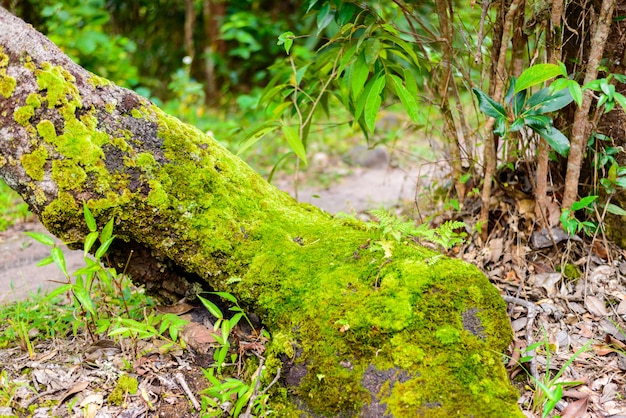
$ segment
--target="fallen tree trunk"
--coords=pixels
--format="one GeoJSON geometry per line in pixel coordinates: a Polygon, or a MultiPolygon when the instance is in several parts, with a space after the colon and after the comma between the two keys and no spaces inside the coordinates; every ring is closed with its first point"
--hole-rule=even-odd
{"type": "Polygon", "coordinates": [[[208,287],[231,293],[260,317],[272,335],[266,365],[275,368],[282,364],[287,370],[282,384],[289,396],[277,397],[273,406],[280,416],[312,415],[317,416],[522,416],[500,358],[512,338],[504,303],[496,290],[478,269],[459,260],[445,258],[413,243],[387,240],[380,231],[369,231],[358,221],[336,219],[312,206],[299,204],[264,180],[212,138],[166,114],[145,99],[80,68],[42,35],[0,8],[0,176],[23,197],[48,230],[68,243],[81,243],[88,232],[81,215],[85,201],[101,225],[114,217],[117,240],[110,257],[122,266],[133,252],[127,271],[152,293],[170,301],[208,287]]]}

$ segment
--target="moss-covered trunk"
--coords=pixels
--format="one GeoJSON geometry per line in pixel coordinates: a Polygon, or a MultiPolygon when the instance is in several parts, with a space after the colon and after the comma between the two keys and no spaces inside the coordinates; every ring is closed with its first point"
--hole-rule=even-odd
{"type": "Polygon", "coordinates": [[[69,243],[81,243],[87,232],[80,212],[85,201],[102,225],[113,216],[118,240],[110,255],[123,264],[133,251],[128,270],[136,282],[144,283],[151,292],[170,300],[195,293],[202,285],[230,292],[259,316],[272,334],[267,364],[272,367],[284,366],[283,400],[276,399],[275,408],[281,416],[299,416],[297,409],[327,416],[521,416],[500,355],[512,339],[503,301],[479,269],[460,261],[443,258],[413,243],[386,241],[377,231],[367,231],[360,222],[337,220],[314,207],[302,205],[269,184],[210,137],[165,114],[145,99],[92,74],[73,63],[43,36],[4,10],[0,10],[0,175],[14,190],[18,191],[49,230],[69,243]]]}

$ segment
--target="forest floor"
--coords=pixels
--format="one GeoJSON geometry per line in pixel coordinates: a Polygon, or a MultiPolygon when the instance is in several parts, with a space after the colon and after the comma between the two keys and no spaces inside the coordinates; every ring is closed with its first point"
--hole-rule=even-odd
{"type": "MultiPolygon", "coordinates": [[[[474,263],[484,270],[507,301],[515,338],[508,353],[510,360],[507,368],[520,393],[519,404],[527,417],[538,417],[551,396],[555,399],[554,412],[563,417],[626,417],[626,264],[624,252],[608,242],[598,239],[563,239],[557,243],[542,244],[548,234],[535,232],[535,223],[527,202],[502,195],[494,207],[489,239],[483,243],[476,233],[473,239],[453,249],[450,255],[474,263]],[[544,392],[536,389],[538,380],[544,387],[544,392]]],[[[211,366],[214,341],[206,324],[186,333],[195,340],[195,356],[183,349],[160,353],[158,341],[140,341],[141,347],[101,340],[94,343],[85,335],[37,339],[30,355],[26,345],[0,348],[0,416],[19,413],[8,405],[16,405],[34,417],[60,416],[137,417],[142,416],[193,417],[192,404],[198,409],[203,398],[200,392],[209,385],[200,368],[211,366]],[[120,393],[119,377],[121,369],[141,378],[137,392],[122,390],[119,405],[110,403],[112,392],[120,393]]],[[[434,187],[426,194],[416,195],[415,191],[426,178],[444,184],[435,163],[406,171],[389,162],[389,156],[370,154],[351,166],[343,165],[318,154],[319,173],[329,166],[344,168],[326,187],[315,186],[307,175],[299,178],[298,199],[313,203],[332,213],[352,212],[365,217],[367,209],[386,206],[398,214],[422,214],[416,204],[437,193],[434,187]]],[[[42,231],[42,227],[32,220],[15,225],[0,235],[0,303],[22,299],[39,288],[49,289],[51,279],[63,281],[63,276],[53,266],[33,267],[38,260],[47,256],[50,249],[23,235],[27,230],[42,231]]],[[[469,225],[476,224],[477,207],[475,198],[464,201],[459,212],[441,206],[436,220],[441,222],[455,215],[469,225]]],[[[65,250],[69,272],[83,265],[82,252],[65,250]]],[[[240,359],[260,346],[250,335],[241,335],[248,345],[240,345],[240,359]]],[[[278,186],[295,194],[291,177],[277,181],[278,186]]],[[[36,330],[26,330],[35,338],[36,330]]]]}

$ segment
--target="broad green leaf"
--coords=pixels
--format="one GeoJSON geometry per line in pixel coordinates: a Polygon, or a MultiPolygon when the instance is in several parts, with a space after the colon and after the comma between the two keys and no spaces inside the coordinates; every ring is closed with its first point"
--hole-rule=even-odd
{"type": "Polygon", "coordinates": [[[297,128],[286,125],[282,125],[282,131],[290,147],[305,165],[308,165],[305,148],[300,138],[297,128]]]}
{"type": "Polygon", "coordinates": [[[497,119],[506,119],[506,112],[503,106],[494,100],[486,94],[477,88],[473,88],[472,90],[477,97],[480,110],[488,116],[493,117],[497,119]]]}
{"type": "Polygon", "coordinates": [[[55,245],[54,239],[48,235],[43,233],[35,232],[25,232],[25,236],[26,235],[34,239],[44,245],[49,246],[51,247],[55,245]]]}
{"type": "Polygon", "coordinates": [[[365,107],[366,102],[369,97],[373,97],[371,94],[372,90],[374,90],[374,86],[380,83],[380,79],[384,84],[384,76],[382,72],[379,72],[376,76],[371,78],[366,84],[365,87],[359,96],[355,107],[354,116],[355,120],[359,120],[362,114],[365,107]]]}
{"type": "Polygon", "coordinates": [[[252,131],[248,134],[248,138],[243,144],[240,148],[237,153],[238,156],[244,151],[257,142],[269,133],[277,129],[280,125],[275,121],[270,121],[258,127],[252,131]]]}
{"type": "Polygon", "coordinates": [[[84,288],[75,286],[73,289],[73,293],[76,298],[82,307],[87,311],[93,316],[96,316],[94,307],[93,302],[90,297],[88,290],[84,288]]]}
{"type": "Polygon", "coordinates": [[[98,260],[106,253],[109,247],[113,241],[115,239],[112,237],[107,240],[108,241],[103,242],[97,250],[95,254],[95,258],[98,260]]]}
{"type": "Polygon", "coordinates": [[[378,58],[378,55],[381,49],[381,41],[377,38],[369,38],[366,42],[364,50],[364,54],[366,63],[371,67],[378,58]]]}
{"type": "Polygon", "coordinates": [[[374,132],[377,115],[380,108],[382,102],[381,93],[385,86],[385,77],[380,76],[376,81],[369,93],[366,99],[365,104],[364,117],[366,125],[370,132],[374,132]]]}
{"type": "Polygon", "coordinates": [[[552,119],[544,115],[529,115],[524,118],[524,123],[531,128],[546,129],[552,126],[552,119]]]}
{"type": "Polygon", "coordinates": [[[404,79],[406,86],[407,89],[410,95],[416,98],[418,97],[418,90],[417,85],[414,74],[411,69],[405,68],[403,72],[404,74],[404,79]]]}
{"type": "Polygon", "coordinates": [[[53,258],[50,256],[48,256],[39,261],[39,262],[35,265],[39,267],[43,266],[48,265],[54,262],[53,258]]]}
{"type": "Polygon", "coordinates": [[[90,232],[93,232],[97,230],[97,225],[95,220],[93,216],[86,203],[87,202],[83,202],[84,213],[84,217],[90,232]]]}
{"type": "Polygon", "coordinates": [[[98,238],[98,234],[99,235],[97,231],[93,231],[95,232],[90,232],[85,239],[84,244],[84,253],[85,257],[87,255],[98,238]]]}
{"type": "Polygon", "coordinates": [[[65,259],[63,252],[60,248],[54,246],[51,250],[51,256],[54,262],[61,271],[66,275],[68,274],[67,271],[65,259]]]}
{"type": "Polygon", "coordinates": [[[568,89],[572,97],[575,102],[579,107],[582,105],[582,101],[583,95],[582,89],[579,83],[573,80],[569,80],[567,86],[568,89]]]}
{"type": "Polygon", "coordinates": [[[539,92],[535,93],[529,100],[529,106],[531,109],[530,114],[543,114],[552,112],[563,108],[573,101],[573,98],[568,89],[563,89],[550,94],[549,89],[543,89],[539,92]],[[533,97],[541,92],[538,98],[533,97]],[[543,94],[545,90],[548,94],[543,94]]]}
{"type": "Polygon", "coordinates": [[[351,91],[353,99],[356,100],[361,92],[362,92],[370,72],[370,68],[367,64],[363,53],[360,53],[357,59],[352,67],[351,84],[351,91]]]}
{"type": "Polygon", "coordinates": [[[352,63],[352,60],[356,51],[357,50],[356,45],[352,45],[351,47],[344,51],[343,48],[340,53],[343,55],[341,62],[337,70],[338,74],[341,74],[348,65],[352,63]]]}
{"type": "Polygon", "coordinates": [[[418,123],[419,117],[418,107],[417,102],[415,97],[411,95],[407,89],[404,85],[401,79],[397,75],[391,74],[389,76],[390,84],[399,98],[405,110],[413,122],[418,123]]]}
{"type": "Polygon", "coordinates": [[[279,35],[277,45],[284,45],[285,50],[287,55],[289,55],[290,49],[293,44],[294,34],[290,30],[279,35]]]}
{"type": "Polygon", "coordinates": [[[214,294],[235,304],[237,303],[237,300],[234,295],[231,294],[227,292],[209,292],[213,294],[214,294]]]}
{"type": "Polygon", "coordinates": [[[520,74],[515,87],[515,93],[529,88],[555,77],[561,74],[561,70],[557,64],[537,64],[530,67],[520,74]]]}
{"type": "Polygon", "coordinates": [[[111,218],[103,228],[101,233],[100,236],[100,241],[103,242],[108,241],[112,236],[113,227],[114,223],[114,218],[111,218]]]}
{"type": "Polygon", "coordinates": [[[557,129],[552,126],[546,128],[542,128],[536,127],[531,126],[531,128],[547,141],[550,146],[558,153],[563,156],[566,157],[569,151],[570,145],[568,138],[564,135],[557,129]]]}
{"type": "Polygon", "coordinates": [[[614,99],[622,108],[622,109],[626,111],[626,97],[622,94],[617,92],[615,93],[614,94],[614,99]]]}
{"type": "Polygon", "coordinates": [[[597,200],[599,196],[595,195],[591,195],[583,198],[573,203],[571,208],[573,211],[577,211],[584,208],[591,207],[591,204],[597,200]]]}
{"type": "Polygon", "coordinates": [[[334,10],[331,10],[331,5],[329,1],[323,5],[318,12],[316,21],[317,27],[317,35],[319,35],[323,29],[325,29],[332,21],[334,17],[334,10]]]}
{"type": "Polygon", "coordinates": [[[339,10],[337,22],[340,26],[342,26],[349,23],[357,9],[355,5],[351,3],[342,3],[339,10]]]}
{"type": "Polygon", "coordinates": [[[625,210],[619,206],[615,205],[616,204],[609,203],[607,206],[607,211],[610,213],[620,216],[626,216],[626,210],[625,210]]]}
{"type": "Polygon", "coordinates": [[[525,120],[522,118],[516,118],[510,126],[509,131],[510,132],[517,132],[521,130],[524,126],[526,126],[525,120]]]}
{"type": "Polygon", "coordinates": [[[223,319],[224,317],[221,311],[214,303],[203,297],[199,295],[197,295],[198,298],[205,307],[209,312],[211,315],[218,319],[223,319]]]}

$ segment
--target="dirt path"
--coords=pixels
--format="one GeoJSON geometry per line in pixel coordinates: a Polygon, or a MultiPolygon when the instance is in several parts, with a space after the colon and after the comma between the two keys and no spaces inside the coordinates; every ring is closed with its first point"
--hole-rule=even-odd
{"type": "MultiPolygon", "coordinates": [[[[47,232],[38,222],[29,222],[4,232],[0,232],[0,303],[5,303],[9,301],[23,299],[31,292],[36,292],[40,289],[45,292],[56,286],[55,282],[64,282],[64,276],[54,264],[41,267],[35,265],[41,260],[50,255],[50,248],[38,242],[24,234],[25,231],[47,232]]],[[[63,245],[68,271],[73,271],[84,265],[82,251],[72,251],[63,245]]]]}

